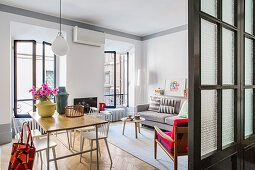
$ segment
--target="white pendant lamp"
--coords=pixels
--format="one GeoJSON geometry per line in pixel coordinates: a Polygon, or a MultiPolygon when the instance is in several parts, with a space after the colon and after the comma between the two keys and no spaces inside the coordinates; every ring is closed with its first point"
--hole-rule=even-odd
{"type": "Polygon", "coordinates": [[[58,56],[63,56],[67,54],[68,50],[69,46],[68,48],[68,44],[67,42],[64,38],[61,31],[62,31],[61,28],[61,18],[62,20],[61,15],[61,0],[60,1],[60,31],[57,36],[53,43],[52,44],[51,48],[52,48],[53,53],[58,56]]]}

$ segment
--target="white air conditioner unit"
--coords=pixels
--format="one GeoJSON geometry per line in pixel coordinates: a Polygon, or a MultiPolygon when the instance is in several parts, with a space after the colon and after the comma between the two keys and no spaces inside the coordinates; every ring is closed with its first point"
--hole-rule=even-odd
{"type": "Polygon", "coordinates": [[[80,27],[76,26],[73,29],[73,42],[83,44],[94,46],[100,47],[101,46],[105,44],[105,33],[99,32],[98,31],[94,31],[86,29],[78,28],[80,27]]]}

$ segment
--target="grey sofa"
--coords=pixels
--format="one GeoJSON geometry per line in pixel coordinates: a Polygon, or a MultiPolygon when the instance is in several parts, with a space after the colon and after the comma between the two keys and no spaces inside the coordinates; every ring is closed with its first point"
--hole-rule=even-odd
{"type": "Polygon", "coordinates": [[[186,98],[182,98],[168,97],[171,99],[178,101],[178,103],[175,107],[175,113],[173,114],[161,113],[157,113],[159,112],[149,110],[149,108],[150,104],[143,104],[137,105],[137,113],[140,114],[141,117],[145,118],[145,121],[141,122],[142,125],[152,126],[150,127],[158,126],[160,129],[168,131],[172,131],[174,120],[179,119],[185,119],[183,118],[178,116],[179,113],[181,109],[182,105],[185,100],[187,100],[186,98]]]}

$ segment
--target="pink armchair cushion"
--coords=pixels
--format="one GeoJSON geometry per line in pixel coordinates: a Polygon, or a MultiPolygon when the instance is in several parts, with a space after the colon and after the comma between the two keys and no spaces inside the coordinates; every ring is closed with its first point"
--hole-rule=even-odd
{"type": "MultiPolygon", "coordinates": [[[[173,130],[172,132],[166,132],[165,134],[169,136],[174,140],[174,131],[176,126],[181,127],[187,127],[188,125],[188,119],[178,119],[174,121],[173,130]]],[[[158,134],[157,133],[157,138],[160,143],[171,153],[173,154],[174,152],[174,143],[169,141],[158,134]]],[[[180,139],[182,138],[182,134],[180,134],[179,136],[178,134],[177,147],[178,147],[181,140],[180,139]]],[[[183,152],[188,152],[188,142],[185,147],[183,152]]]]}

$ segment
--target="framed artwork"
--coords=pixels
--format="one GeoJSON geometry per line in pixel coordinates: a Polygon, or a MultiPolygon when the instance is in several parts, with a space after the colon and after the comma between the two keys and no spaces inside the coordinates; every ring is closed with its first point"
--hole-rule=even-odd
{"type": "Polygon", "coordinates": [[[186,87],[187,79],[172,79],[170,80],[165,80],[165,95],[172,96],[176,96],[185,97],[185,91],[186,87]]]}

